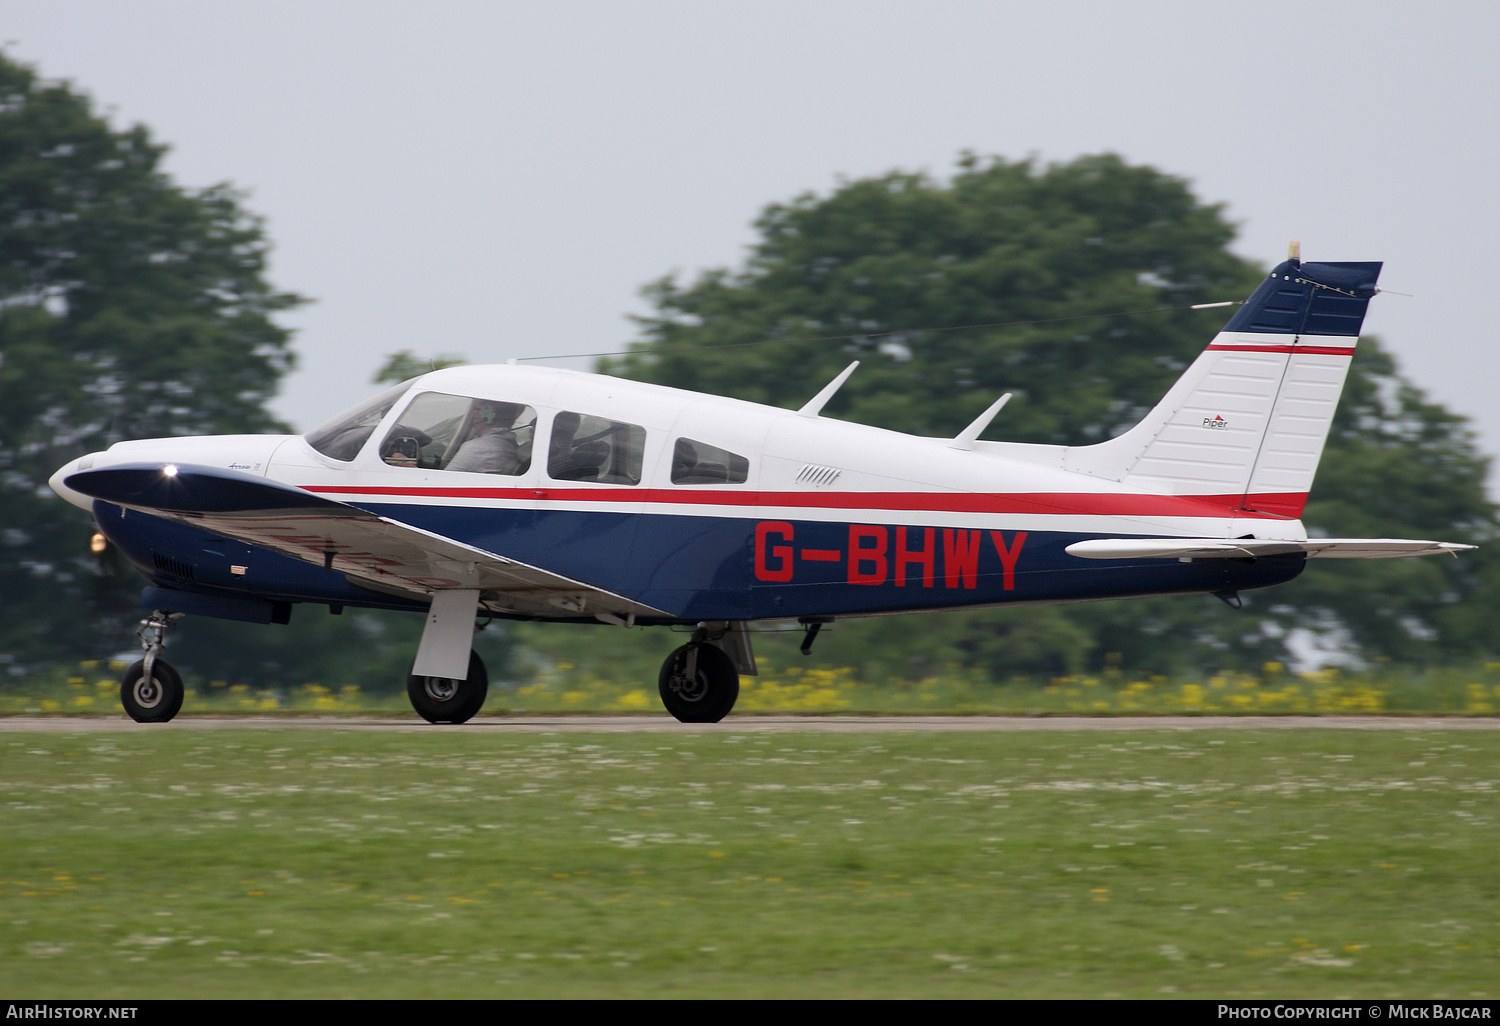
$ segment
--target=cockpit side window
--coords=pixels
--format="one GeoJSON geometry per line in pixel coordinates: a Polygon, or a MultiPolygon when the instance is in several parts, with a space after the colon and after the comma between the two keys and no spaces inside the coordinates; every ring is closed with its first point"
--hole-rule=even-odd
{"type": "Polygon", "coordinates": [[[744,457],[707,443],[686,438],[680,438],[675,442],[671,470],[671,481],[675,484],[744,484],[748,477],[749,461],[744,457]]]}
{"type": "Polygon", "coordinates": [[[412,381],[405,381],[342,413],[304,436],[310,446],[324,455],[343,462],[350,462],[355,458],[380,422],[410,387],[412,381]]]}
{"type": "Polygon", "coordinates": [[[554,418],[548,458],[548,475],[555,480],[584,481],[636,485],[641,479],[645,441],[645,429],[639,426],[574,412],[563,411],[554,418]]]}
{"type": "Polygon", "coordinates": [[[480,399],[428,391],[416,397],[381,443],[381,458],[392,466],[517,476],[529,470],[537,415],[532,407],[517,403],[480,399]]]}

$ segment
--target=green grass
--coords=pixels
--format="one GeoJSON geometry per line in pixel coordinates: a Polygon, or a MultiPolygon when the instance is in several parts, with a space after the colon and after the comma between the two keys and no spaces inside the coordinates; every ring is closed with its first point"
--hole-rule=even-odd
{"type": "Polygon", "coordinates": [[[7,998],[661,996],[1495,997],[1500,976],[1500,880],[1494,872],[1500,732],[1315,730],[984,733],[483,734],[436,727],[429,733],[270,728],[181,731],[165,728],[139,732],[0,734],[0,990],[7,998]]]}
{"type": "MultiPolygon", "coordinates": [[[[955,667],[943,676],[913,681],[862,682],[853,668],[761,658],[759,676],[742,678],[736,713],[896,713],[1145,715],[1210,713],[1215,715],[1360,714],[1491,716],[1500,711],[1500,662],[1431,669],[1382,665],[1358,673],[1332,669],[1294,674],[1277,663],[1267,663],[1258,674],[1228,673],[1178,679],[1131,675],[1112,669],[1100,675],[994,682],[955,667]]],[[[599,668],[559,662],[518,682],[493,682],[484,714],[575,712],[661,712],[654,674],[624,665],[605,675],[599,668]]],[[[276,690],[189,678],[184,713],[359,713],[412,715],[403,689],[366,690],[356,682],[305,683],[276,690]]],[[[71,669],[54,667],[0,686],[0,714],[120,715],[118,677],[126,664],[85,662],[71,669]]]]}

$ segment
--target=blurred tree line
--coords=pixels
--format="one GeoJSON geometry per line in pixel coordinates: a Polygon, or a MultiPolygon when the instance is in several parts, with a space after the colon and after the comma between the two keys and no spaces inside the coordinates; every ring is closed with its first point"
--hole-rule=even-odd
{"type": "Polygon", "coordinates": [[[126,647],[141,582],[110,553],[90,554],[90,519],[52,494],[46,480],[63,462],[121,439],[192,433],[274,430],[278,425],[263,407],[292,361],[287,334],[270,315],[297,305],[299,297],[273,290],[263,279],[266,247],[260,226],[226,185],[191,193],[174,186],[158,168],[164,149],[140,126],[116,132],[92,112],[88,98],[0,55],[0,602],[0,661],[16,673],[33,664],[95,656],[126,647]]]}
{"type": "MultiPolygon", "coordinates": [[[[952,436],[1004,390],[1016,394],[986,437],[1081,445],[1119,433],[1150,408],[1226,319],[1226,312],[1175,309],[1248,295],[1263,272],[1227,251],[1234,229],[1178,179],[1104,155],[1046,167],[964,156],[951,181],[898,172],[768,207],[757,222],[760,238],[743,267],[654,282],[631,354],[601,364],[610,373],[788,407],[800,405],[854,356],[864,362],[825,414],[919,434],[952,436]],[[1022,321],[1009,327],[936,329],[1022,321]]],[[[159,170],[164,150],[141,125],[115,131],[82,94],[0,54],[0,604],[0,672],[102,657],[130,648],[141,580],[111,553],[89,553],[90,520],[47,489],[46,478],[65,461],[129,437],[285,430],[265,408],[294,356],[275,315],[305,301],[267,283],[265,230],[230,186],[184,190],[159,170]]],[[[1487,622],[1500,608],[1494,546],[1460,559],[1315,563],[1292,585],[1247,595],[1244,611],[1201,596],[844,620],[818,640],[817,664],[858,666],[866,676],[917,678],[956,664],[1003,679],[1117,666],[1147,673],[1250,667],[1287,657],[1294,636],[1368,660],[1457,661],[1493,653],[1487,622]]],[[[1305,518],[1311,530],[1337,535],[1426,537],[1484,543],[1496,535],[1496,513],[1482,489],[1487,466],[1464,419],[1425,399],[1374,339],[1362,340],[1305,518]]],[[[318,682],[400,687],[420,629],[420,618],[352,611],[335,618],[304,606],[286,628],[187,618],[173,643],[173,660],[191,675],[270,687],[318,682]]],[[[671,644],[665,634],[499,624],[478,642],[497,677],[518,643],[541,659],[598,667],[653,666],[671,644]]],[[[394,381],[458,359],[399,351],[379,376],[394,381]]]]}

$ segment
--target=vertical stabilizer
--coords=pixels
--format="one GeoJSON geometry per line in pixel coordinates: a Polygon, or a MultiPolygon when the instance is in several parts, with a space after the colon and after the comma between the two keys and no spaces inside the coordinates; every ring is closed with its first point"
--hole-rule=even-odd
{"type": "Polygon", "coordinates": [[[1104,443],[1069,449],[1064,464],[1067,469],[1116,480],[1155,492],[1201,496],[1226,505],[1295,517],[1301,515],[1334,414],[1361,326],[1382,265],[1378,262],[1304,263],[1294,258],[1283,262],[1270,274],[1150,414],[1129,431],[1104,443]]]}

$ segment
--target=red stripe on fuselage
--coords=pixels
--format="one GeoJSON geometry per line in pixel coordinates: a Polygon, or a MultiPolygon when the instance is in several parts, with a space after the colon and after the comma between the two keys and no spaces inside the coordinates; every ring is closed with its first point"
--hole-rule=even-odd
{"type": "Polygon", "coordinates": [[[1007,493],[897,492],[777,492],[647,489],[625,487],[577,488],[499,488],[312,485],[305,488],[314,493],[371,496],[395,496],[432,499],[448,498],[656,504],[741,506],[750,509],[774,507],[853,510],[877,510],[1007,514],[1196,517],[1250,516],[1281,519],[1298,517],[1306,500],[1306,493],[1284,493],[1183,496],[1110,493],[1007,493]]]}

